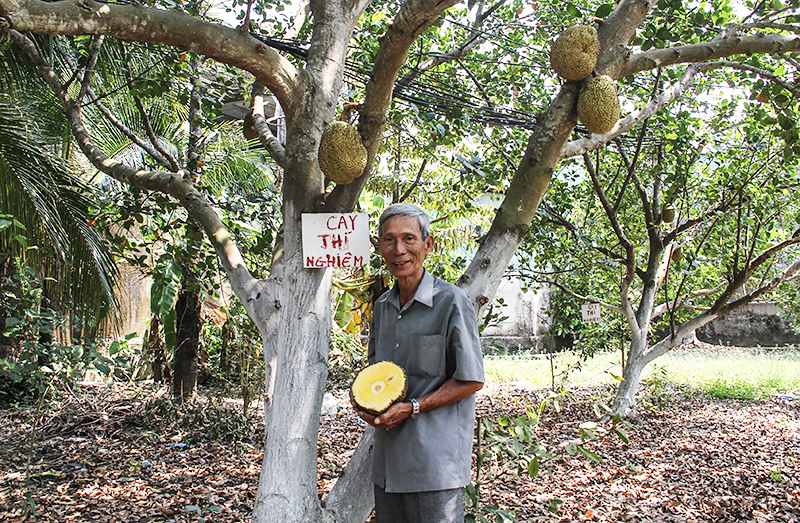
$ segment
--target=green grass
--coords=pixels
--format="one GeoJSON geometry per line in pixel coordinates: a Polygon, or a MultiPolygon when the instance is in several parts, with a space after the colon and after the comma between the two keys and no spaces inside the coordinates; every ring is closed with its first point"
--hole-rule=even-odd
{"type": "MultiPolygon", "coordinates": [[[[714,396],[724,398],[759,399],[782,393],[800,393],[800,348],[751,349],[720,348],[716,350],[675,350],[657,359],[644,369],[643,380],[656,371],[669,382],[687,387],[714,396]]],[[[554,356],[553,362],[557,376],[556,382],[568,385],[586,385],[615,384],[622,373],[619,352],[600,354],[584,362],[574,353],[565,352],[554,356]]],[[[507,356],[503,357],[487,357],[485,361],[487,381],[492,382],[520,382],[535,386],[551,386],[550,359],[545,356],[507,356]]]]}

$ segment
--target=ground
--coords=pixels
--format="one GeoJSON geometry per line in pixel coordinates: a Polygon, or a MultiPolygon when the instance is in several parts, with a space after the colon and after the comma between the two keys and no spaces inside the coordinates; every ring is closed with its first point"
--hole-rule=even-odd
{"type": "MultiPolygon", "coordinates": [[[[575,389],[562,396],[560,411],[548,406],[532,429],[535,437],[554,457],[542,464],[536,479],[517,471],[517,461],[484,460],[481,471],[480,500],[483,507],[515,510],[517,521],[754,522],[800,522],[800,400],[789,396],[757,401],[723,400],[662,387],[642,393],[642,417],[624,428],[628,441],[611,434],[586,442],[585,448],[603,459],[597,464],[583,455],[566,453],[569,443],[575,443],[579,424],[598,417],[595,405],[609,401],[610,390],[595,387],[575,389]]],[[[0,420],[0,521],[99,522],[249,522],[261,460],[258,438],[260,417],[253,407],[246,424],[232,404],[213,399],[190,412],[179,413],[161,391],[121,389],[90,387],[75,390],[55,409],[42,409],[35,433],[31,425],[37,408],[3,408],[0,420]],[[24,518],[25,500],[35,509],[35,517],[24,518]]],[[[324,494],[345,465],[364,425],[351,411],[344,391],[335,392],[339,413],[321,417],[319,491],[324,494]]],[[[539,406],[549,391],[508,384],[487,386],[478,395],[478,416],[494,422],[501,416],[526,417],[526,409],[539,406]]],[[[488,450],[488,436],[482,435],[481,450],[488,450]]]]}

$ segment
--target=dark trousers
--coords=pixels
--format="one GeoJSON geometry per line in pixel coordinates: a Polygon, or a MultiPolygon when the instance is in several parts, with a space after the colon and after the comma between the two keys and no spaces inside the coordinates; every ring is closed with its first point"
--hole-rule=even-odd
{"type": "Polygon", "coordinates": [[[464,523],[464,513],[463,500],[464,492],[463,488],[435,491],[407,493],[387,493],[380,486],[374,485],[375,499],[375,523],[464,523]]]}

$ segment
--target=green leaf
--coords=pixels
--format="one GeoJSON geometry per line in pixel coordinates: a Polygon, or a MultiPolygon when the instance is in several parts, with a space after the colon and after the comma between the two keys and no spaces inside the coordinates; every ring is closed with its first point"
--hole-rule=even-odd
{"type": "Polygon", "coordinates": [[[572,3],[568,3],[567,6],[567,12],[568,12],[570,16],[577,18],[582,16],[582,14],[580,10],[572,3]]]}
{"type": "Polygon", "coordinates": [[[537,477],[539,472],[539,467],[540,465],[539,460],[535,455],[530,461],[528,465],[527,469],[529,476],[533,479],[537,477]]]}
{"type": "Polygon", "coordinates": [[[164,330],[165,344],[170,350],[174,350],[176,345],[176,311],[173,307],[167,314],[162,317],[164,330]]]}
{"type": "Polygon", "coordinates": [[[629,442],[629,438],[627,434],[622,430],[614,427],[613,431],[624,443],[628,444],[629,442]]]}
{"type": "Polygon", "coordinates": [[[583,455],[588,458],[592,461],[599,464],[603,463],[604,460],[597,454],[587,449],[581,445],[575,445],[577,452],[583,455]]]}
{"type": "Polygon", "coordinates": [[[614,4],[603,4],[596,9],[595,16],[600,18],[604,18],[608,16],[612,12],[614,8],[614,4]]]}

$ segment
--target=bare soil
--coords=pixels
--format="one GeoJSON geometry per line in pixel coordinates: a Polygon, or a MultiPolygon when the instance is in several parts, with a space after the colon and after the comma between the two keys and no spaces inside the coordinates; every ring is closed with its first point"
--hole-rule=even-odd
{"type": "MultiPolygon", "coordinates": [[[[601,388],[574,389],[563,399],[560,411],[548,408],[535,428],[536,439],[554,455],[533,479],[526,473],[519,474],[515,463],[489,460],[481,467],[481,504],[515,511],[518,522],[617,521],[644,522],[800,522],[800,399],[778,397],[760,401],[722,400],[670,388],[642,392],[642,418],[624,428],[630,442],[610,434],[588,442],[585,447],[603,458],[602,464],[565,451],[569,442],[575,442],[580,423],[597,418],[593,405],[609,400],[611,391],[601,388]]],[[[212,399],[189,414],[177,414],[163,393],[89,387],[76,392],[57,406],[36,414],[36,408],[5,408],[0,411],[0,521],[97,522],[246,522],[253,504],[262,455],[259,439],[263,426],[258,408],[251,409],[245,425],[233,402],[212,399]]],[[[331,488],[365,427],[349,408],[345,392],[337,391],[338,414],[322,416],[319,445],[319,489],[322,496],[331,488]]],[[[493,421],[504,414],[513,418],[540,404],[547,391],[517,385],[487,386],[478,396],[478,415],[493,421]]]]}

